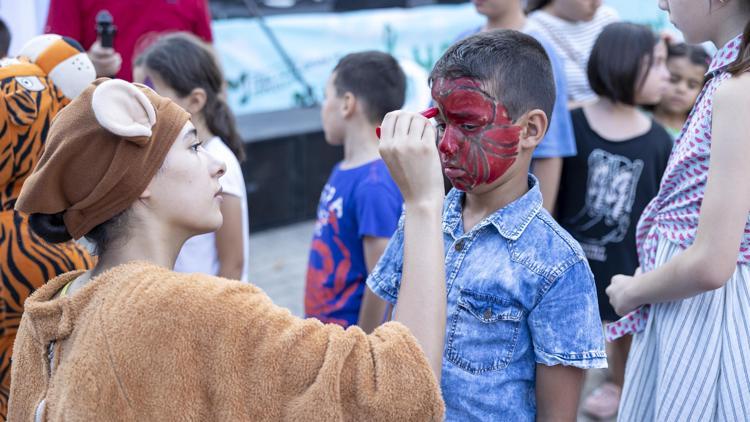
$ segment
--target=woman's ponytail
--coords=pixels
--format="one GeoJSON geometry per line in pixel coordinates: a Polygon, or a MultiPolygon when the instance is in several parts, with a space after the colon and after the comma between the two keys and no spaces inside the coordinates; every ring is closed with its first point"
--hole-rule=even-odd
{"type": "Polygon", "coordinates": [[[210,132],[222,139],[227,146],[234,154],[239,162],[243,162],[246,158],[245,155],[242,138],[237,130],[234,116],[225,101],[217,95],[207,102],[203,110],[205,120],[210,132]]]}

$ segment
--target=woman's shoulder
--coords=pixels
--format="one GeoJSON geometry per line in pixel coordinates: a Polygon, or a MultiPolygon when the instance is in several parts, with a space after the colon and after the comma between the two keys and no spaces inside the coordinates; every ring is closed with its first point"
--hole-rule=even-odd
{"type": "Polygon", "coordinates": [[[712,99],[714,107],[718,105],[730,107],[748,107],[750,104],[750,72],[744,72],[744,73],[724,79],[717,87],[712,99]]]}
{"type": "Polygon", "coordinates": [[[253,285],[223,278],[200,273],[180,273],[158,266],[144,263],[140,265],[130,265],[119,269],[117,273],[110,275],[122,279],[117,282],[117,288],[114,283],[110,285],[115,291],[111,298],[113,302],[121,305],[121,310],[128,312],[151,309],[169,312],[175,311],[181,313],[187,310],[196,310],[201,308],[218,306],[222,303],[255,300],[265,301],[269,300],[262,290],[253,285]]]}

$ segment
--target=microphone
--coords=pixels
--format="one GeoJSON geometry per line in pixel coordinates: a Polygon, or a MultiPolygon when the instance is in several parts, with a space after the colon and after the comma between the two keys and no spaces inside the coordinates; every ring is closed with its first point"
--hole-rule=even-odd
{"type": "Polygon", "coordinates": [[[102,47],[108,48],[112,48],[113,46],[114,37],[117,31],[117,28],[114,24],[112,15],[106,10],[100,10],[96,17],[96,29],[98,38],[100,38],[102,47]]]}

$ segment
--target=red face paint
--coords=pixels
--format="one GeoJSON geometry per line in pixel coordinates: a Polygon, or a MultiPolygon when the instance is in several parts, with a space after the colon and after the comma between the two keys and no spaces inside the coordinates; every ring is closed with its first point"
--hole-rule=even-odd
{"type": "Polygon", "coordinates": [[[470,78],[460,78],[452,79],[438,78],[432,86],[432,96],[442,111],[442,118],[440,122],[440,140],[438,146],[445,175],[458,190],[471,191],[479,185],[492,183],[502,176],[516,160],[521,127],[513,124],[508,115],[506,108],[481,89],[479,82],[470,78]]]}

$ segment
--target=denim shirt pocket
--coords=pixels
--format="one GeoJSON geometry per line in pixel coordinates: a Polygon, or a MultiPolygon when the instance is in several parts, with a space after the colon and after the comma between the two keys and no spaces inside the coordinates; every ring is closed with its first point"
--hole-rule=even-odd
{"type": "Polygon", "coordinates": [[[456,309],[451,317],[446,349],[446,359],[469,373],[478,374],[485,372],[502,370],[507,367],[513,357],[518,339],[520,327],[524,312],[520,306],[510,299],[489,294],[475,292],[467,289],[461,289],[456,309]]]}

